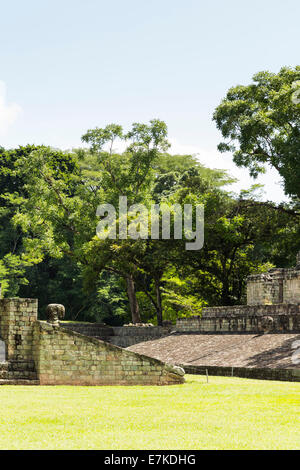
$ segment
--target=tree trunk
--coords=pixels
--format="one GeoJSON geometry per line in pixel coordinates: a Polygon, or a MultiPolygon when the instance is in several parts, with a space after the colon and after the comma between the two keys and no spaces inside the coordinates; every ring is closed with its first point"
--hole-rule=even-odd
{"type": "Polygon", "coordinates": [[[227,306],[228,305],[232,305],[232,299],[230,295],[230,288],[227,276],[226,278],[223,279],[222,286],[221,301],[221,305],[227,306]]]}
{"type": "Polygon", "coordinates": [[[161,298],[160,283],[157,279],[155,282],[155,286],[157,303],[157,322],[159,326],[162,326],[163,317],[162,314],[162,303],[161,298]]]}
{"type": "Polygon", "coordinates": [[[136,297],[135,286],[133,278],[130,274],[126,278],[127,288],[127,292],[130,305],[131,312],[132,318],[132,323],[141,323],[141,321],[138,302],[136,297]]]}

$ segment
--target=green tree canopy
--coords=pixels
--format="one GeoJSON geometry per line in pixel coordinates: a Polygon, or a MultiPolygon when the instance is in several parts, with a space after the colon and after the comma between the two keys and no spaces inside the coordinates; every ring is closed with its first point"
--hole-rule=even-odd
{"type": "Polygon", "coordinates": [[[221,152],[232,151],[234,162],[239,166],[247,167],[251,175],[256,177],[260,172],[264,172],[267,164],[275,168],[282,177],[286,194],[294,198],[300,198],[300,106],[296,94],[300,87],[300,65],[293,68],[283,67],[278,74],[265,71],[257,73],[253,78],[253,83],[246,85],[239,85],[232,88],[228,91],[226,96],[215,110],[213,118],[225,139],[218,147],[221,152]]]}

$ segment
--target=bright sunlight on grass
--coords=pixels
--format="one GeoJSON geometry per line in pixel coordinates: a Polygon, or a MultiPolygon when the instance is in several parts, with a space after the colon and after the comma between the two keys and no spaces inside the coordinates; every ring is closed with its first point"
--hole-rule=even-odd
{"type": "Polygon", "coordinates": [[[208,385],[204,376],[187,376],[187,382],[183,385],[159,387],[123,387],[119,386],[91,387],[55,386],[51,387],[25,386],[0,386],[0,449],[13,449],[151,449],[300,449],[300,383],[279,382],[217,377],[210,377],[208,385]]]}

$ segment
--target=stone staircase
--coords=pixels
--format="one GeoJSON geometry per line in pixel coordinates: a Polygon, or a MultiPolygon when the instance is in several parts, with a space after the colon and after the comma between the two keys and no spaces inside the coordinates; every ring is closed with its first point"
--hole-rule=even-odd
{"type": "Polygon", "coordinates": [[[39,385],[33,363],[29,361],[13,361],[9,362],[0,362],[0,385],[39,385]]]}

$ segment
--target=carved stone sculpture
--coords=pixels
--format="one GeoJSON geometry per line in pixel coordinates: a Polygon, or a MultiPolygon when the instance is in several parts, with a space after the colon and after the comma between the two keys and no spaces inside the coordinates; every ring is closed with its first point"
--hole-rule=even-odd
{"type": "Polygon", "coordinates": [[[59,320],[63,319],[65,315],[65,307],[61,304],[49,304],[46,308],[47,322],[53,324],[59,324],[59,320]]]}
{"type": "Polygon", "coordinates": [[[263,316],[260,320],[258,325],[259,327],[259,331],[266,333],[270,332],[273,328],[274,326],[274,321],[273,317],[269,316],[263,316]]]}

